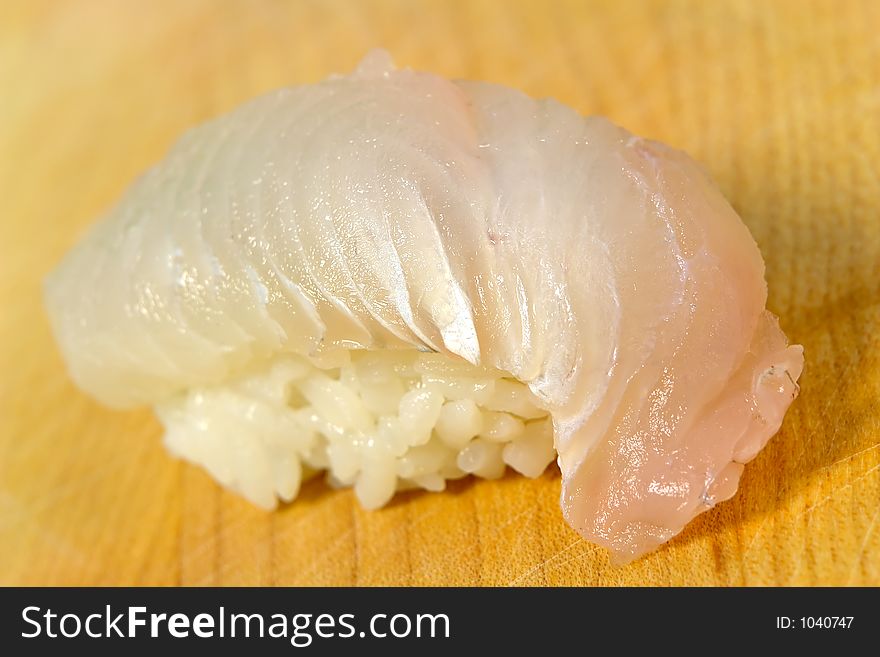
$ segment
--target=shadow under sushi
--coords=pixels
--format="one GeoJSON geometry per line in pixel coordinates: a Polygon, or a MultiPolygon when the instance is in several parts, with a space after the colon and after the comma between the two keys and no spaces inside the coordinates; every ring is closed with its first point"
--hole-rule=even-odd
{"type": "MultiPolygon", "coordinates": [[[[460,479],[447,480],[445,490],[436,492],[418,488],[409,489],[397,492],[382,509],[393,509],[401,505],[405,505],[415,499],[428,495],[459,495],[468,491],[476,482],[478,478],[467,476],[460,479]]],[[[279,510],[294,508],[299,504],[318,501],[322,498],[334,493],[344,491],[354,495],[353,490],[349,487],[337,488],[333,486],[319,473],[302,484],[301,488],[296,498],[289,502],[283,502],[279,504],[279,510]]],[[[522,476],[508,470],[503,477],[522,476]]],[[[558,470],[554,467],[555,472],[558,476],[558,470]]]]}

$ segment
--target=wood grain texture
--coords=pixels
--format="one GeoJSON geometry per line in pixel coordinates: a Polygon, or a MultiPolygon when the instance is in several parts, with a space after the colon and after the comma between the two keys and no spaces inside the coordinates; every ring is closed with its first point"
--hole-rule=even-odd
{"type": "Polygon", "coordinates": [[[485,585],[880,584],[880,83],[880,3],[828,1],[680,2],[481,2],[201,2],[2,2],[0,10],[0,584],[472,584],[485,585]],[[360,511],[351,493],[311,482],[296,503],[269,515],[222,491],[200,470],[171,459],[161,447],[159,426],[148,411],[117,413],[102,409],[72,386],[54,348],[41,307],[40,280],[90,222],[186,128],[265,90],[348,70],[371,46],[387,47],[401,65],[513,85],[537,96],[553,96],[585,113],[604,113],[627,128],[685,149],[704,162],[751,229],[766,259],[771,306],[792,338],[807,348],[801,394],[780,433],[745,471],[739,495],[696,520],[667,547],[625,568],[612,568],[604,551],[580,540],[561,520],[558,472],[533,481],[510,475],[497,482],[458,482],[447,495],[407,493],[379,513],[360,511]]]}

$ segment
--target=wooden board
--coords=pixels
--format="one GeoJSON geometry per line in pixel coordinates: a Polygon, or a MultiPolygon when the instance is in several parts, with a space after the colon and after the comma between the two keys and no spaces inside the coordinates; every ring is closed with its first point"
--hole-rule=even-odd
{"type": "Polygon", "coordinates": [[[0,482],[0,584],[474,584],[485,585],[880,584],[880,36],[880,3],[872,1],[609,2],[252,2],[105,1],[0,3],[0,482]],[[801,394],[780,433],[746,470],[738,497],[699,518],[667,547],[625,568],[611,568],[606,552],[580,540],[559,516],[559,474],[455,484],[449,494],[406,493],[384,511],[360,511],[351,494],[311,482],[297,502],[276,513],[264,513],[220,489],[200,470],[171,459],[161,447],[159,426],[148,411],[110,413],[83,395],[68,381],[41,310],[40,279],[132,178],[160,157],[182,130],[265,90],[349,70],[373,46],[385,46],[400,64],[512,85],[538,96],[553,96],[585,113],[603,113],[632,130],[682,147],[704,162],[751,229],[766,259],[771,306],[790,336],[807,348],[801,394]]]}

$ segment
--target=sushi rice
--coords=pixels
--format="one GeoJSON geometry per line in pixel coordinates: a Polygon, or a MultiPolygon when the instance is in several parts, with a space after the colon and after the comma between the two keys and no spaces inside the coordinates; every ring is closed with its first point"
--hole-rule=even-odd
{"type": "Polygon", "coordinates": [[[289,501],[296,497],[302,481],[324,469],[332,486],[353,486],[360,504],[369,510],[385,505],[396,491],[416,488],[442,492],[447,481],[471,474],[490,479],[502,476],[507,465],[529,477],[538,477],[555,458],[552,421],[527,386],[497,370],[480,367],[439,354],[403,349],[376,351],[342,351],[339,366],[323,370],[299,355],[284,355],[221,386],[191,389],[160,404],[156,410],[166,428],[165,443],[174,454],[205,467],[217,480],[263,508],[274,508],[278,500],[289,501]]]}

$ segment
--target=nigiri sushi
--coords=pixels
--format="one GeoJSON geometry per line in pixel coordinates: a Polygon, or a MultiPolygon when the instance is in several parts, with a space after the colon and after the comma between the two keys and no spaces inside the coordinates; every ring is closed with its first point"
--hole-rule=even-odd
{"type": "Polygon", "coordinates": [[[380,508],[401,488],[441,491],[448,480],[470,475],[498,478],[508,467],[534,478],[556,459],[562,475],[561,508],[566,521],[586,539],[609,548],[619,562],[634,559],[674,537],[693,517],[735,494],[741,471],[777,430],[797,391],[803,348],[789,344],[766,305],[763,259],[750,233],[699,165],[678,150],[634,136],[602,117],[584,117],[554,100],[536,100],[506,87],[395,68],[387,53],[371,52],[352,74],[267,94],[188,132],[65,257],[45,282],[45,302],[55,337],[74,382],[111,407],[154,406],[171,452],[206,468],[219,482],[264,508],[294,499],[304,478],[324,470],[331,484],[351,487],[364,508],[380,508]]]}

